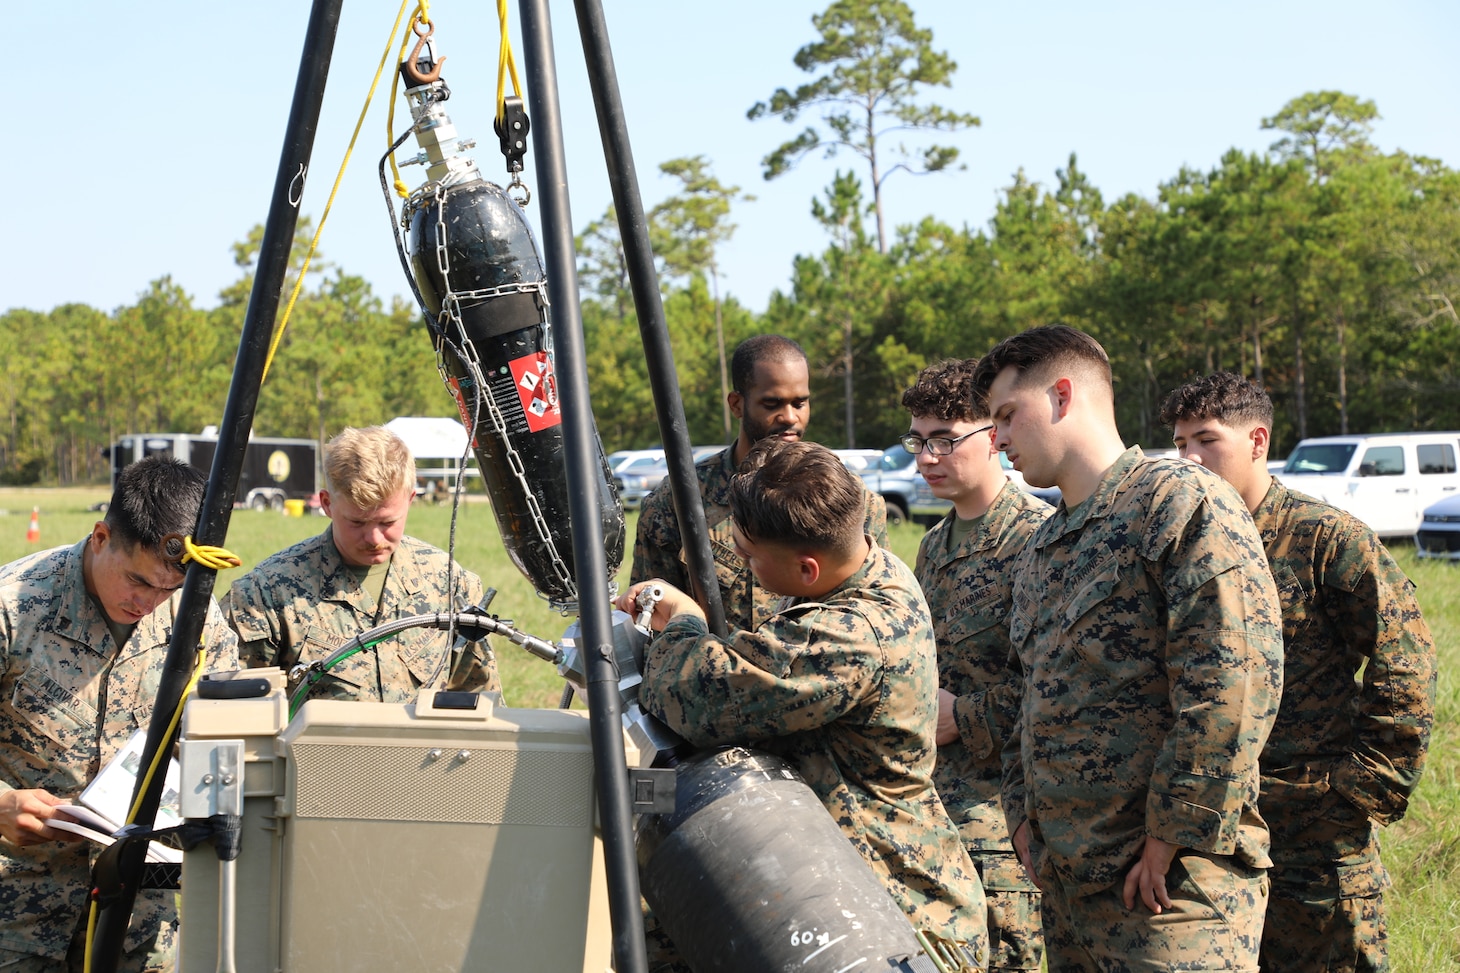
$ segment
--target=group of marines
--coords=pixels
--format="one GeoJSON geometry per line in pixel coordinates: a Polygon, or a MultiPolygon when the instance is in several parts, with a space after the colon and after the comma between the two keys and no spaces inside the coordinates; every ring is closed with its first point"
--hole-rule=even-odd
{"type": "MultiPolygon", "coordinates": [[[[728,405],[740,424],[735,443],[695,467],[729,634],[712,634],[689,589],[683,546],[667,483],[644,500],[625,610],[650,579],[664,585],[644,663],[640,702],[695,746],[751,742],[792,762],[914,925],[974,970],[1386,970],[1384,888],[1376,828],[1399,819],[1420,776],[1433,718],[1436,654],[1410,583],[1372,532],[1346,513],[1288,490],[1266,473],[1273,404],[1257,385],[1223,372],[1175,390],[1161,411],[1184,461],[1148,458],[1119,439],[1109,361],[1097,341],[1072,328],[1049,325],[1006,338],[981,358],[933,363],[901,397],[911,422],[903,443],[950,512],[925,535],[911,570],[886,548],[885,506],[828,449],[803,441],[811,403],[806,356],[792,340],[763,334],[735,349],[728,405]],[[1002,451],[1030,485],[1060,487],[1057,509],[1013,487],[998,462],[1002,451]]],[[[122,471],[105,517],[83,541],[0,567],[0,972],[80,970],[85,943],[89,848],[47,822],[149,718],[184,571],[168,535],[190,532],[203,494],[202,474],[173,460],[149,459],[122,471]]],[[[387,429],[347,429],[326,447],[325,529],[237,578],[204,625],[208,669],[307,664],[383,620],[482,603],[482,582],[440,550],[403,534],[416,479],[408,448],[387,429]]],[[[423,628],[333,668],[313,692],[345,699],[409,702],[426,683],[470,691],[501,690],[489,645],[423,628]]],[[[141,893],[120,969],[170,970],[177,922],[169,894],[141,893]]],[[[685,968],[649,916],[651,970],[685,968]]]]}

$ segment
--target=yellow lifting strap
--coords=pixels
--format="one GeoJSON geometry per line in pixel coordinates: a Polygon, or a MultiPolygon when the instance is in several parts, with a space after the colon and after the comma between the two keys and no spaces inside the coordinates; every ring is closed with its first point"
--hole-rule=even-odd
{"type": "MultiPolygon", "coordinates": [[[[412,31],[421,36],[418,27],[435,28],[429,16],[429,3],[425,0],[419,0],[416,12],[413,16],[410,27],[403,37],[397,59],[398,65],[406,60],[412,31]]],[[[394,117],[398,85],[393,82],[391,87],[387,120],[386,145],[392,145],[396,138],[394,130],[394,117]]],[[[393,186],[399,198],[407,198],[410,193],[409,187],[403,182],[393,153],[390,154],[389,161],[393,176],[393,186]]],[[[409,1],[407,0],[402,6],[402,14],[409,1]]],[[[394,28],[390,40],[394,40],[394,28]]],[[[400,26],[398,17],[396,27],[400,26]]],[[[388,54],[390,41],[387,45],[388,54]]]]}
{"type": "Polygon", "coordinates": [[[499,129],[505,122],[505,86],[506,76],[510,73],[515,97],[522,98],[522,88],[510,40],[507,0],[497,0],[498,17],[501,37],[499,49],[498,81],[496,95],[496,119],[499,129]]]}
{"type": "MultiPolygon", "coordinates": [[[[272,337],[260,384],[266,379],[302,287],[311,261],[316,250],[366,116],[385,66],[389,59],[394,40],[411,0],[403,0],[349,142],[317,228],[283,313],[272,337]]],[[[417,0],[416,20],[429,24],[428,0],[417,0]]],[[[394,87],[392,83],[392,112],[394,100],[394,87]]]]}

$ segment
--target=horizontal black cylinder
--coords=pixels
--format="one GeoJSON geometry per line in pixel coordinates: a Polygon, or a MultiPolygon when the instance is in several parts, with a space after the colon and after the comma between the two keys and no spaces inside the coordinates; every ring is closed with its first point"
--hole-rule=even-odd
{"type": "Polygon", "coordinates": [[[686,963],[697,973],[828,973],[845,969],[886,970],[919,951],[914,931],[907,918],[828,813],[817,796],[786,760],[763,752],[734,747],[699,753],[677,765],[675,813],[640,818],[637,842],[642,894],[686,963]]]}

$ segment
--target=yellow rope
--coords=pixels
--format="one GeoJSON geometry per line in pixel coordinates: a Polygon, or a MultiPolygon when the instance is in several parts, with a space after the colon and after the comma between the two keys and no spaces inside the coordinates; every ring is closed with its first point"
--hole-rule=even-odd
{"type": "Polygon", "coordinates": [[[508,11],[507,0],[497,0],[497,5],[501,36],[499,51],[498,80],[496,98],[496,119],[499,126],[505,124],[505,86],[506,76],[510,71],[514,95],[520,98],[522,94],[522,88],[511,44],[508,23],[508,11]]]}
{"type": "MultiPolygon", "coordinates": [[[[178,726],[186,700],[201,677],[206,659],[205,644],[201,644],[193,673],[180,698],[167,729],[165,739],[170,739],[178,726]]],[[[127,814],[125,824],[134,823],[143,797],[158,768],[169,754],[169,748],[159,747],[145,773],[135,799],[127,814]]],[[[91,897],[88,913],[87,928],[83,958],[83,970],[88,973],[92,970],[92,953],[98,909],[97,901],[91,897]]],[[[191,538],[187,542],[191,553],[191,538]]]]}
{"type": "MultiPolygon", "coordinates": [[[[260,383],[266,379],[291,314],[303,285],[310,263],[315,252],[333,203],[347,168],[351,155],[390,53],[395,36],[411,0],[403,0],[352,135],[307,254],[284,311],[272,338],[260,383]]],[[[426,13],[429,0],[417,0],[418,8],[417,16],[429,23],[426,13]]],[[[392,108],[395,87],[392,83],[392,108]]]]}
{"type": "MultiPolygon", "coordinates": [[[[180,721],[187,697],[193,690],[202,674],[206,659],[205,644],[200,642],[195,668],[181,696],[170,721],[164,739],[171,739],[180,721]]],[[[143,778],[134,802],[129,810],[125,824],[134,823],[142,798],[157,770],[169,755],[169,748],[159,747],[143,778]]]]}
{"type": "Polygon", "coordinates": [[[222,547],[206,545],[196,545],[190,535],[183,538],[184,552],[179,564],[186,564],[190,559],[216,571],[232,567],[239,567],[243,564],[241,558],[222,547]]]}
{"type": "MultiPolygon", "coordinates": [[[[387,146],[392,145],[396,137],[394,129],[394,115],[398,85],[393,83],[391,87],[387,120],[387,146]]],[[[393,176],[394,188],[400,198],[407,198],[410,193],[409,187],[403,181],[393,153],[390,154],[389,161],[393,176]]],[[[416,13],[412,17],[412,29],[415,23],[431,26],[429,15],[429,3],[425,0],[419,0],[416,13]]],[[[404,62],[407,56],[412,30],[408,29],[403,37],[396,63],[404,62]]]]}

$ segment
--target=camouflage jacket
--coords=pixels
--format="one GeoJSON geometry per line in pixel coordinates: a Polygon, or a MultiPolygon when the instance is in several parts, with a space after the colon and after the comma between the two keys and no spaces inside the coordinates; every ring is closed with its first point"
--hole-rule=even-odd
{"type": "Polygon", "coordinates": [[[701,618],[677,615],[647,649],[640,699],[644,707],[697,747],[743,742],[776,753],[794,764],[915,926],[974,945],[985,943],[983,892],[970,861],[932,783],[936,713],[936,649],[926,606],[910,570],[891,553],[873,545],[862,568],[819,601],[788,602],[755,632],[735,631],[726,642],[710,634],[701,618]]]}
{"type": "MultiPolygon", "coordinates": [[[[734,550],[729,503],[729,483],[735,473],[734,445],[701,461],[695,467],[705,511],[706,525],[728,628],[754,630],[773,613],[780,597],[761,586],[734,550]]],[[[679,527],[674,511],[670,482],[666,478],[643,502],[638,524],[630,583],[661,577],[686,593],[692,591],[679,527]]],[[[885,501],[867,491],[868,512],[864,530],[881,546],[887,546],[885,501]]]]}
{"type": "Polygon", "coordinates": [[[1262,814],[1270,823],[1296,816],[1310,820],[1329,787],[1377,822],[1387,824],[1400,818],[1420,778],[1434,717],[1436,682],[1435,648],[1411,584],[1373,532],[1349,513],[1287,489],[1275,480],[1254,514],[1282,602],[1284,645],[1284,694],[1276,723],[1262,756],[1262,814]]]}
{"type": "Polygon", "coordinates": [[[918,552],[915,571],[928,603],[937,640],[940,687],[956,696],[953,712],[960,739],[938,747],[934,780],[940,796],[970,851],[993,850],[1012,851],[1000,796],[1002,773],[1001,752],[1005,737],[1018,712],[1020,681],[1009,665],[1008,617],[1011,600],[1011,567],[1038,526],[1054,511],[1049,505],[1007,483],[955,551],[948,548],[955,514],[951,512],[924,536],[918,552]]]}
{"type": "Polygon", "coordinates": [[[1088,894],[1112,886],[1138,857],[1147,834],[1177,845],[1263,867],[1269,865],[1267,828],[1257,813],[1258,758],[1275,718],[1282,690],[1281,612],[1255,526],[1236,490],[1211,472],[1183,461],[1147,459],[1134,447],[1121,455],[1088,499],[1071,510],[1062,503],[1035,535],[1015,566],[1010,639],[1025,676],[1020,718],[1005,747],[1003,800],[1011,834],[1027,819],[1034,842],[1074,895],[1088,894]]]}
{"type": "MultiPolygon", "coordinates": [[[[393,555],[379,606],[372,595],[363,589],[334,546],[331,527],[270,557],[234,582],[220,603],[229,623],[239,635],[241,661],[248,667],[279,665],[286,670],[297,662],[321,661],[360,632],[394,619],[450,610],[447,591],[449,560],[445,552],[407,535],[393,555]]],[[[311,697],[400,703],[414,701],[417,689],[431,677],[448,648],[447,632],[425,627],[408,630],[338,664],[312,690],[311,697]]],[[[459,637],[446,686],[467,691],[500,691],[500,682],[487,640],[463,642],[459,637]]],[[[458,610],[481,604],[484,589],[478,577],[457,565],[451,571],[456,589],[455,606],[458,610]]]]}
{"type": "MultiPolygon", "coordinates": [[[[137,624],[120,653],[98,606],[86,592],[82,566],[86,540],[76,545],[37,553],[0,568],[0,659],[4,659],[0,688],[0,790],[41,789],[72,801],[137,730],[149,727],[180,596],[176,594],[137,624]]],[[[85,912],[96,843],[57,841],[22,847],[0,841],[0,948],[63,959],[79,919],[85,912]]],[[[129,950],[155,936],[161,923],[175,918],[174,893],[160,890],[140,891],[124,946],[129,950]]],[[[204,629],[205,672],[237,669],[237,641],[210,598],[204,629]]]]}

